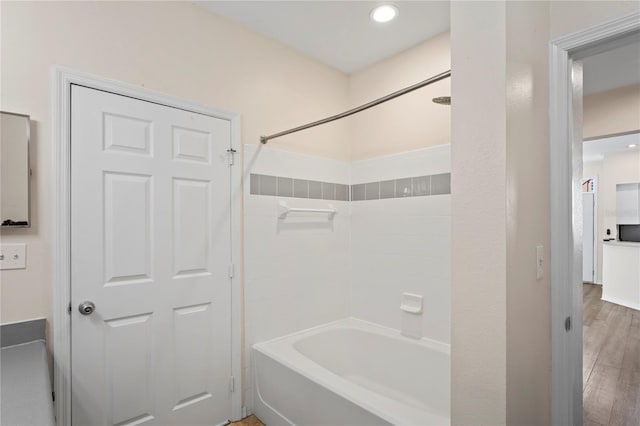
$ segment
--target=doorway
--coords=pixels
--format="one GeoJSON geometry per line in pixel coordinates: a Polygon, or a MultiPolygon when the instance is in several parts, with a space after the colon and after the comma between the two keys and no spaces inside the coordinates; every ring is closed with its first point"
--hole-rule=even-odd
{"type": "MultiPolygon", "coordinates": [[[[583,142],[583,174],[585,182],[583,196],[586,200],[583,210],[584,225],[583,240],[583,411],[584,423],[594,425],[633,424],[640,418],[640,402],[638,391],[640,387],[640,304],[640,278],[632,278],[640,266],[640,243],[619,242],[626,237],[618,234],[617,224],[625,220],[619,216],[627,210],[619,206],[618,189],[630,182],[640,182],[640,132],[592,138],[583,142]],[[584,274],[588,272],[588,243],[593,241],[593,234],[589,235],[589,219],[594,217],[593,209],[599,213],[594,221],[597,236],[593,265],[600,265],[594,280],[584,274]],[[589,197],[595,200],[592,211],[589,210],[589,197]],[[597,179],[602,185],[594,185],[597,179]]],[[[640,78],[640,43],[633,43],[622,48],[615,49],[587,58],[583,62],[585,97],[585,122],[592,121],[589,117],[594,108],[611,117],[602,124],[608,126],[622,126],[624,122],[615,122],[621,111],[627,109],[623,93],[637,93],[636,108],[640,108],[640,82],[619,80],[621,84],[632,83],[623,87],[593,92],[593,74],[605,58],[609,67],[620,67],[619,55],[624,62],[631,55],[638,58],[636,64],[625,68],[640,78]]],[[[593,130],[585,123],[583,133],[587,137],[593,130]]],[[[640,225],[627,225],[631,228],[640,229],[640,225]]],[[[637,213],[634,221],[640,222],[637,213]]]]}
{"type": "Polygon", "coordinates": [[[56,413],[59,424],[223,424],[241,417],[240,363],[240,288],[234,265],[241,267],[239,246],[240,236],[240,169],[234,166],[233,155],[238,145],[238,117],[120,83],[59,69],[55,76],[58,134],[56,174],[57,207],[54,270],[54,387],[56,394],[56,413]],[[66,300],[63,316],[58,312],[66,300]]]}
{"type": "MultiPolygon", "coordinates": [[[[583,252],[583,192],[581,186],[583,178],[583,139],[582,135],[583,115],[583,78],[582,59],[623,46],[640,39],[640,13],[634,13],[552,41],[550,51],[550,118],[551,250],[552,320],[552,418],[554,424],[580,425],[594,419],[583,418],[583,252]]],[[[590,319],[589,312],[585,312],[585,320],[590,319]]],[[[590,290],[584,294],[594,296],[590,290]]],[[[611,420],[611,410],[607,421],[611,420]]],[[[603,424],[597,421],[593,424],[603,424]]]]}

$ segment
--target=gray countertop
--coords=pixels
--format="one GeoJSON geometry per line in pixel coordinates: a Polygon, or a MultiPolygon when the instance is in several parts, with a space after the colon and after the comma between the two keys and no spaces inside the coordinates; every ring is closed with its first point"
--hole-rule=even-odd
{"type": "Polygon", "coordinates": [[[640,243],[636,242],[632,242],[620,241],[615,240],[613,241],[603,241],[603,244],[606,245],[622,246],[640,248],[640,243]]]}
{"type": "Polygon", "coordinates": [[[52,396],[48,369],[46,348],[43,339],[0,349],[0,365],[1,379],[0,383],[1,395],[0,426],[19,426],[23,425],[46,426],[54,426],[54,417],[52,396]]]}

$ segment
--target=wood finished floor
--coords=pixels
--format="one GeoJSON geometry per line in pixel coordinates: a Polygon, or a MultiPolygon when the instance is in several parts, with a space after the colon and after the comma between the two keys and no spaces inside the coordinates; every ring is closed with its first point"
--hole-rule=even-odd
{"type": "Polygon", "coordinates": [[[584,397],[584,426],[640,426],[640,311],[609,303],[601,300],[602,287],[598,285],[584,284],[583,309],[583,375],[584,397]]]}
{"type": "Polygon", "coordinates": [[[246,417],[239,421],[230,423],[229,426],[265,426],[255,415],[251,415],[251,416],[246,417]]]}

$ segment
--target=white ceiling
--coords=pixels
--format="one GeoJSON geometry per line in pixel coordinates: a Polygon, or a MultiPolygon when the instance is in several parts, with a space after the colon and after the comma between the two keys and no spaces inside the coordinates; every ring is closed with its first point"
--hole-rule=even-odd
{"type": "Polygon", "coordinates": [[[635,134],[630,134],[605,138],[586,141],[583,144],[583,159],[584,163],[602,161],[606,153],[623,151],[640,150],[640,133],[633,133],[635,134]],[[629,148],[628,144],[636,144],[636,148],[629,148]]]}
{"type": "Polygon", "coordinates": [[[635,84],[640,83],[640,42],[636,42],[583,59],[583,85],[584,94],[587,95],[635,84]]]}
{"type": "MultiPolygon", "coordinates": [[[[293,48],[323,63],[349,74],[402,51],[424,40],[449,30],[450,18],[449,1],[391,1],[399,10],[398,18],[388,23],[382,24],[372,22],[369,17],[370,11],[376,6],[386,2],[365,0],[349,1],[317,0],[313,1],[211,1],[195,0],[196,4],[293,48]]],[[[629,85],[640,83],[640,41],[636,42],[584,59],[584,94],[588,95],[629,85]]]]}
{"type": "Polygon", "coordinates": [[[239,23],[257,32],[272,38],[328,65],[349,74],[406,49],[438,34],[449,30],[450,20],[449,1],[391,1],[399,10],[399,16],[389,23],[381,24],[371,21],[369,17],[370,12],[375,6],[385,3],[378,1],[195,1],[200,5],[217,14],[239,23]]]}

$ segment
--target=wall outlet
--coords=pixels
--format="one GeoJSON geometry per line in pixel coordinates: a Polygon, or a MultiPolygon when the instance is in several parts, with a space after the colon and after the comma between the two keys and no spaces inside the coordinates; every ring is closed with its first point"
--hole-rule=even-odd
{"type": "Polygon", "coordinates": [[[537,280],[541,280],[543,278],[544,274],[544,248],[541,244],[536,247],[536,278],[537,280]]]}
{"type": "Polygon", "coordinates": [[[26,269],[26,244],[2,244],[0,247],[0,270],[19,269],[26,269]]]}

